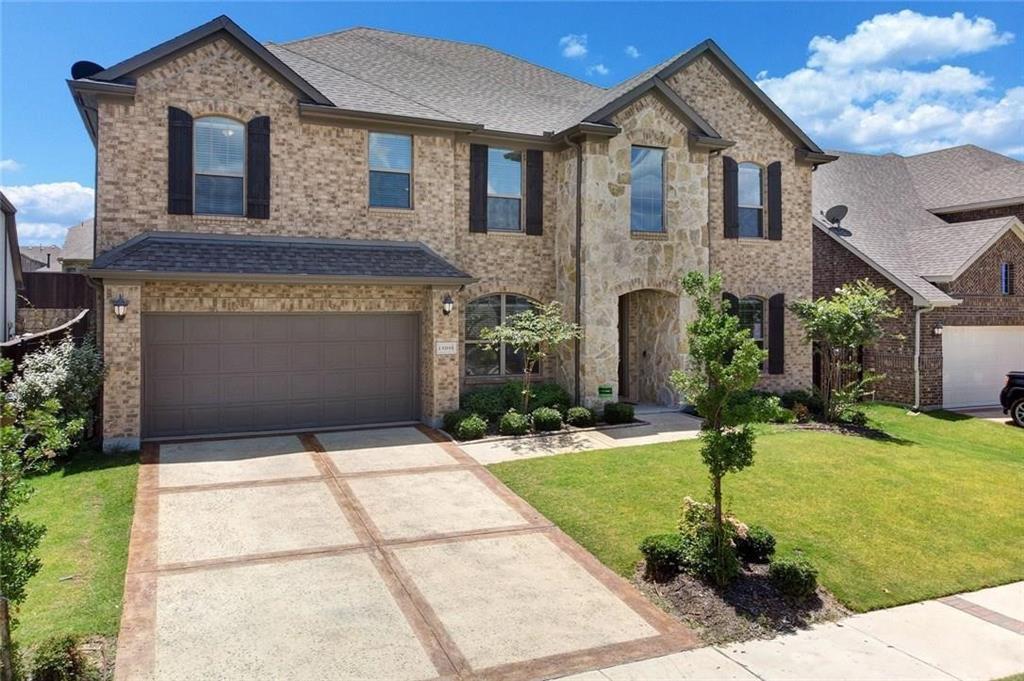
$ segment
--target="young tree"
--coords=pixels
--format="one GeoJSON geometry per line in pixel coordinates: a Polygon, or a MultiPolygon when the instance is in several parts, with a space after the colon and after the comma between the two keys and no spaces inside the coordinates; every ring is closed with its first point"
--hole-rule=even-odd
{"type": "Polygon", "coordinates": [[[768,354],[758,347],[747,329],[741,328],[735,310],[729,310],[729,304],[721,299],[721,276],[717,273],[708,278],[695,270],[684,276],[681,283],[684,292],[695,300],[698,317],[687,326],[689,345],[689,368],[672,372],[671,382],[681,396],[695,407],[704,420],[701,427],[701,456],[709,471],[713,498],[713,538],[716,568],[713,578],[722,587],[731,577],[727,552],[731,551],[730,540],[723,521],[722,494],[722,480],[727,473],[740,471],[752,464],[754,435],[747,423],[749,412],[748,394],[759,378],[761,366],[768,354]]]}
{"type": "Polygon", "coordinates": [[[46,528],[16,516],[17,507],[29,498],[31,490],[25,479],[28,474],[43,471],[55,455],[70,448],[83,429],[83,419],[64,420],[58,416],[62,406],[57,400],[51,399],[26,412],[19,412],[8,396],[8,376],[11,371],[11,360],[0,358],[0,680],[9,681],[13,678],[11,635],[13,618],[11,610],[24,600],[27,582],[40,570],[41,564],[35,552],[46,528]]]}
{"type": "Polygon", "coordinates": [[[481,337],[488,342],[485,346],[492,350],[498,349],[502,343],[523,354],[524,362],[524,371],[522,397],[522,413],[527,413],[531,394],[530,385],[532,373],[537,364],[565,343],[582,337],[582,330],[578,325],[564,319],[561,303],[553,301],[522,312],[509,317],[504,324],[485,329],[481,333],[481,337]]]}
{"type": "Polygon", "coordinates": [[[823,418],[827,421],[839,420],[865,393],[868,386],[885,376],[868,372],[859,377],[862,368],[856,359],[858,348],[874,346],[885,334],[884,321],[900,316],[900,311],[890,304],[889,293],[864,279],[837,288],[833,296],[810,301],[799,301],[790,305],[790,309],[804,325],[805,341],[812,344],[815,354],[820,358],[821,382],[819,389],[823,404],[823,418]],[[858,377],[844,382],[844,374],[858,377]]]}

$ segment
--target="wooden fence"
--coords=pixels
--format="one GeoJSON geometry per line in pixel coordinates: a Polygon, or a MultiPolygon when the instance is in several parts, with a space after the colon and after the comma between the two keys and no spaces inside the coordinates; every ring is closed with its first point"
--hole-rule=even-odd
{"type": "Polygon", "coordinates": [[[90,309],[95,306],[95,290],[85,275],[74,273],[48,272],[25,272],[23,277],[24,285],[21,295],[34,308],[90,309]]]}
{"type": "Polygon", "coordinates": [[[14,371],[17,371],[24,357],[44,344],[56,342],[70,335],[77,343],[81,343],[92,331],[89,317],[91,310],[83,309],[76,317],[59,326],[37,334],[22,336],[0,344],[0,357],[12,360],[14,371]]]}

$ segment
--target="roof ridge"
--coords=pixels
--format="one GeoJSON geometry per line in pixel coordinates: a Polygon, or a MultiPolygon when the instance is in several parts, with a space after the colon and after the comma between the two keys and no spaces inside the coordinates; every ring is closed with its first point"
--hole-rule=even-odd
{"type": "Polygon", "coordinates": [[[439,109],[435,107],[412,98],[405,94],[397,92],[378,83],[372,82],[351,73],[345,70],[324,62],[318,59],[303,53],[290,49],[284,45],[278,44],[274,46],[332,70],[350,77],[378,89],[389,93],[409,102],[411,102],[442,115],[453,120],[457,120],[457,117],[450,113],[439,109]]]}

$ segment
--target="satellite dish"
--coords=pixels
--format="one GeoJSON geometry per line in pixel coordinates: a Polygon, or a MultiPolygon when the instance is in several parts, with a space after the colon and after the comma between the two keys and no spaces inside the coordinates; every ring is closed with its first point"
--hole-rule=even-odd
{"type": "Polygon", "coordinates": [[[828,222],[835,227],[839,227],[842,220],[844,219],[848,212],[848,207],[844,205],[840,204],[829,208],[825,213],[825,217],[828,222]]]}
{"type": "Polygon", "coordinates": [[[90,61],[76,61],[71,68],[71,73],[72,79],[76,79],[89,78],[99,72],[104,70],[104,68],[98,64],[90,61]]]}

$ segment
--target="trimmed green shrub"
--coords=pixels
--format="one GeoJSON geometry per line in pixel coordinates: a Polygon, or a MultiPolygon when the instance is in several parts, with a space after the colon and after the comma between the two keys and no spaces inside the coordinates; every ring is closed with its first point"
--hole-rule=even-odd
{"type": "Polygon", "coordinates": [[[713,527],[708,526],[702,528],[694,534],[682,537],[681,565],[683,570],[710,583],[714,583],[720,580],[727,583],[740,573],[740,565],[734,545],[727,536],[721,564],[716,559],[714,535],[713,527]]]}
{"type": "Polygon", "coordinates": [[[510,410],[501,417],[499,424],[499,433],[503,435],[522,435],[528,432],[530,428],[530,423],[528,417],[514,410],[510,410]]]}
{"type": "Polygon", "coordinates": [[[792,390],[786,392],[781,395],[781,401],[783,406],[790,409],[795,409],[795,405],[802,405],[806,407],[811,414],[820,414],[823,408],[821,397],[818,395],[806,390],[792,390]]]}
{"type": "Polygon", "coordinates": [[[532,395],[530,403],[530,407],[534,409],[542,407],[550,407],[556,409],[564,416],[569,406],[572,402],[572,399],[568,392],[560,385],[556,383],[546,383],[537,385],[532,388],[532,395]]]}
{"type": "Polygon", "coordinates": [[[805,404],[797,403],[792,407],[792,411],[795,421],[801,423],[805,423],[811,420],[811,411],[805,404]]]}
{"type": "Polygon", "coordinates": [[[45,640],[37,649],[33,657],[31,678],[35,681],[92,681],[99,678],[99,672],[88,661],[78,648],[79,640],[74,636],[60,636],[45,640]]]}
{"type": "Polygon", "coordinates": [[[442,421],[443,421],[443,429],[447,432],[453,434],[457,427],[458,423],[470,415],[470,412],[459,409],[444,414],[442,421]]]}
{"type": "Polygon", "coordinates": [[[497,423],[501,416],[510,408],[516,406],[518,402],[506,403],[506,392],[505,386],[495,386],[491,387],[478,388],[463,395],[460,401],[460,408],[465,411],[477,414],[492,423],[497,423]]]}
{"type": "Polygon", "coordinates": [[[683,567],[683,539],[678,533],[667,533],[647,536],[640,544],[639,548],[645,559],[645,577],[652,580],[661,582],[671,580],[683,567]]]}
{"type": "Polygon", "coordinates": [[[755,563],[768,563],[775,552],[775,537],[763,526],[751,525],[744,536],[737,535],[734,540],[739,557],[746,562],[755,563]]]}
{"type": "Polygon", "coordinates": [[[566,422],[571,425],[578,427],[588,427],[593,426],[596,421],[596,415],[593,410],[586,407],[576,406],[568,409],[566,415],[566,422]]]}
{"type": "Polygon", "coordinates": [[[629,404],[616,402],[611,402],[604,405],[603,413],[604,421],[609,424],[616,424],[631,423],[634,419],[634,406],[629,404]]]}
{"type": "Polygon", "coordinates": [[[487,432],[488,424],[482,417],[474,413],[459,421],[455,428],[454,435],[460,440],[473,440],[482,438],[487,432]]]}
{"type": "Polygon", "coordinates": [[[817,571],[803,556],[796,555],[777,559],[770,564],[768,572],[770,581],[777,590],[787,597],[798,600],[805,599],[814,593],[817,587],[817,571]]]}
{"type": "Polygon", "coordinates": [[[531,413],[534,428],[539,431],[555,431],[562,429],[562,417],[559,411],[551,407],[540,407],[531,413]]]}

